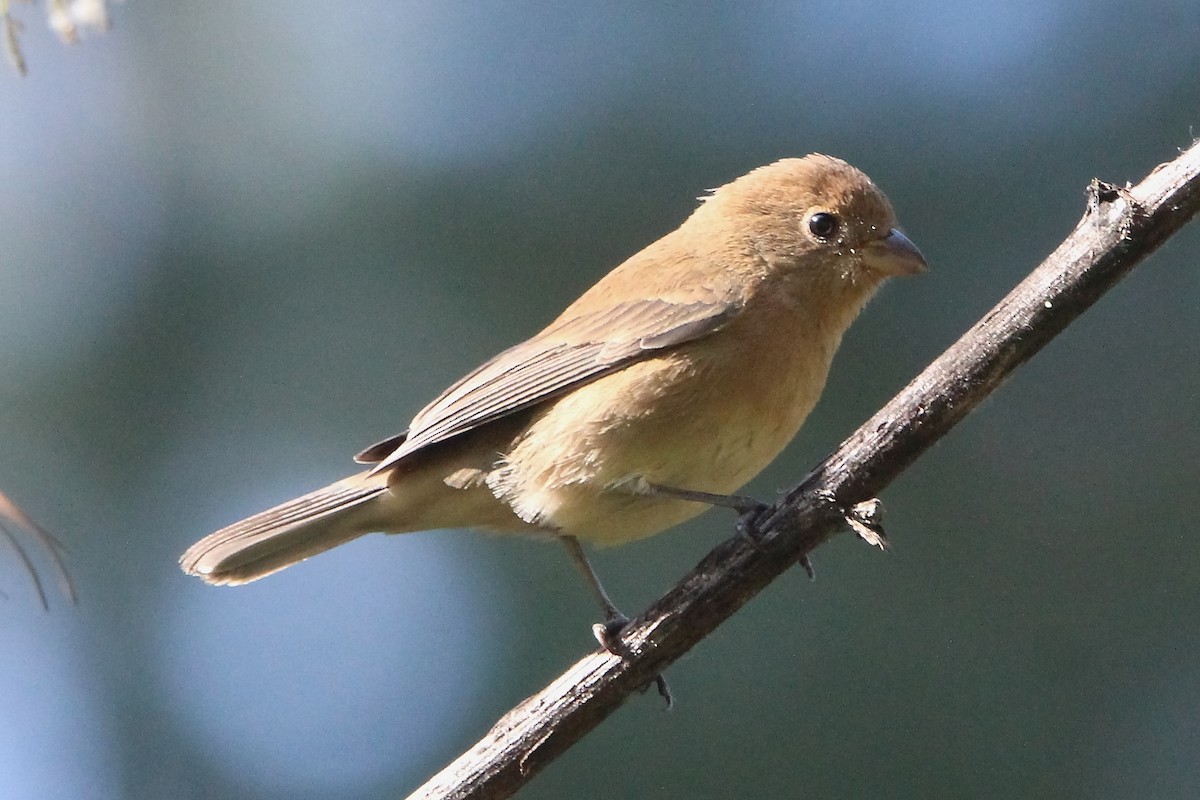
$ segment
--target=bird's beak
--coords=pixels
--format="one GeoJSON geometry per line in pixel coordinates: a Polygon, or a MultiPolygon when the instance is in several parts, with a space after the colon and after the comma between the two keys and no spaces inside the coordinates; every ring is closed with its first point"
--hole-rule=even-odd
{"type": "Polygon", "coordinates": [[[928,271],[928,265],[918,248],[900,231],[893,228],[883,237],[867,243],[862,249],[863,262],[872,270],[886,276],[914,275],[928,271]]]}

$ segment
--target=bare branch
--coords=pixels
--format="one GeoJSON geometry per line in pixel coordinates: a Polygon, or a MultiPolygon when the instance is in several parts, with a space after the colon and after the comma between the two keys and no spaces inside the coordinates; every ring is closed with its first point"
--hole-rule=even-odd
{"type": "MultiPolygon", "coordinates": [[[[111,25],[106,0],[48,0],[47,7],[48,24],[64,44],[72,45],[79,42],[82,31],[106,32],[111,25]]],[[[24,26],[12,15],[10,0],[0,0],[0,26],[4,40],[4,47],[9,61],[22,78],[28,71],[26,62],[20,47],[19,36],[24,26]]]]}
{"type": "Polygon", "coordinates": [[[510,795],[615,710],[631,694],[648,683],[774,579],[853,520],[855,529],[876,536],[873,520],[856,514],[853,507],[874,497],[1006,379],[1150,253],[1200,211],[1200,145],[1195,144],[1171,163],[1162,165],[1136,186],[1121,189],[1095,180],[1088,189],[1088,209],[1074,231],[1036,270],[771,509],[760,526],[766,539],[759,549],[736,537],[716,547],[681,582],[633,622],[623,635],[633,655],[625,660],[600,651],[582,659],[551,684],[504,715],[481,741],[417,790],[409,798],[502,798],[510,795]]]}
{"type": "Polygon", "coordinates": [[[43,608],[48,610],[49,604],[45,589],[36,567],[17,535],[18,531],[29,536],[49,554],[56,572],[61,590],[73,605],[77,600],[74,588],[62,559],[62,545],[49,533],[32,520],[25,512],[0,492],[0,544],[7,546],[30,576],[43,608]]]}
{"type": "Polygon", "coordinates": [[[0,24],[2,22],[6,53],[10,62],[19,75],[23,76],[27,75],[27,65],[19,45],[18,36],[22,25],[11,15],[9,7],[9,0],[0,0],[0,24]]]}

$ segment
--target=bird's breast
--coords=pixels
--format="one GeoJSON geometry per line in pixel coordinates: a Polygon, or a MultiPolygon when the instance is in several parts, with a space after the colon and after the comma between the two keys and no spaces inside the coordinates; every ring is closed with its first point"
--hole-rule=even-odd
{"type": "Polygon", "coordinates": [[[721,331],[656,357],[641,360],[568,393],[537,414],[489,480],[494,492],[526,521],[601,544],[618,543],[650,535],[702,512],[707,507],[697,503],[632,495],[627,488],[636,477],[660,485],[720,493],[733,493],[764,468],[790,441],[819,398],[840,331],[833,338],[790,313],[763,313],[735,320],[721,331]]]}

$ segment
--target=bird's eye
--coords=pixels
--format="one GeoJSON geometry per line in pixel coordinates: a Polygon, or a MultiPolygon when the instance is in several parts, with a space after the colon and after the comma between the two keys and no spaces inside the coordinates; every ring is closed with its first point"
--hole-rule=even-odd
{"type": "Polygon", "coordinates": [[[824,212],[820,212],[812,214],[808,221],[808,227],[813,236],[821,240],[827,240],[837,233],[839,226],[839,222],[838,217],[833,214],[824,212]]]}

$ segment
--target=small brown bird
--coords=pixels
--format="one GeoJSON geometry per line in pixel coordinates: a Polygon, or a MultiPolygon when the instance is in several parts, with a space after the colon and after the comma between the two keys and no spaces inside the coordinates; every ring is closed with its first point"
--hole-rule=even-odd
{"type": "Polygon", "coordinates": [[[762,470],[792,438],[816,403],[842,335],[885,277],[923,272],[927,265],[917,248],[898,230],[890,202],[865,174],[839,159],[815,154],[765,165],[714,191],[680,227],[625,261],[580,297],[542,332],[499,354],[457,382],[415,416],[406,431],[361,452],[355,460],[372,466],[363,472],[222,529],[194,544],[181,558],[182,570],[215,585],[250,582],[369,532],[404,533],[431,529],[473,527],[561,539],[568,547],[613,624],[624,620],[603,591],[579,544],[616,545],[656,534],[719,504],[744,510],[745,499],[728,496],[762,470]]]}

